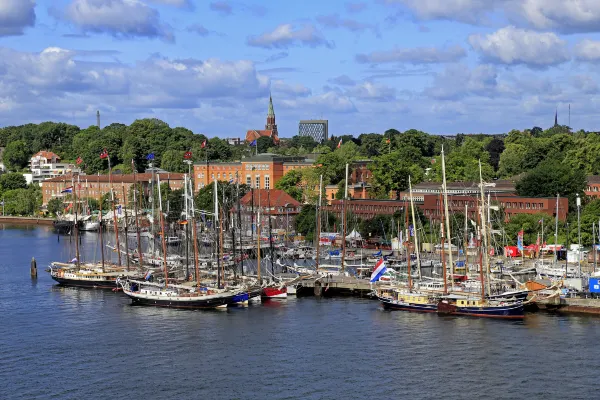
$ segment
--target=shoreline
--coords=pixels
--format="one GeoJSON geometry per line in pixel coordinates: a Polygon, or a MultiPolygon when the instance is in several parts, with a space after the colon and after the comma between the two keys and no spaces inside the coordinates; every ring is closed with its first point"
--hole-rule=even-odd
{"type": "Polygon", "coordinates": [[[14,224],[37,225],[52,226],[54,221],[52,218],[30,217],[1,216],[0,217],[0,223],[14,224]]]}

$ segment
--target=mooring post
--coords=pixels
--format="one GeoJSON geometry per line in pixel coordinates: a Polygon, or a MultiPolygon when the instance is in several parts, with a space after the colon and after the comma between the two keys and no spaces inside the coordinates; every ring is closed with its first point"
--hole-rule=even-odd
{"type": "Polygon", "coordinates": [[[31,261],[30,268],[30,272],[31,278],[37,278],[37,263],[34,257],[33,256],[31,261]]]}

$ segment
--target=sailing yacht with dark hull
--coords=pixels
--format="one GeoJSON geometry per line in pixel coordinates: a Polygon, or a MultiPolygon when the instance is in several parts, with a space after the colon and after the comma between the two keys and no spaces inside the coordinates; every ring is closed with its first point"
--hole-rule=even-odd
{"type": "Polygon", "coordinates": [[[118,279],[127,277],[128,273],[124,268],[117,268],[105,267],[104,269],[99,265],[84,265],[78,266],[75,264],[67,263],[53,262],[50,266],[50,272],[51,278],[62,286],[102,289],[114,289],[118,288],[117,283],[118,279]]]}

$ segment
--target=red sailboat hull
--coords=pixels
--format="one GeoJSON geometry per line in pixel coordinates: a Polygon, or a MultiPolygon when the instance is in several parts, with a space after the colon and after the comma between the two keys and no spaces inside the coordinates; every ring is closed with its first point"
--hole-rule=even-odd
{"type": "Polygon", "coordinates": [[[283,286],[285,287],[278,288],[280,287],[267,287],[262,289],[261,297],[266,298],[287,298],[287,287],[283,286]]]}

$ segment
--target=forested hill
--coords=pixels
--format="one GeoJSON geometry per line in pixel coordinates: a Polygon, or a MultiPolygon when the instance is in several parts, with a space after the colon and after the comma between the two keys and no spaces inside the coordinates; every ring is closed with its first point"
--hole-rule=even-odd
{"type": "MultiPolygon", "coordinates": [[[[479,178],[478,165],[481,160],[484,179],[522,177],[519,192],[528,195],[555,195],[557,190],[567,195],[582,190],[586,175],[600,174],[600,134],[593,132],[578,131],[573,133],[569,127],[558,125],[546,130],[536,127],[530,129],[509,131],[506,135],[456,135],[451,138],[427,133],[412,129],[404,132],[390,129],[383,133],[366,133],[355,137],[348,135],[338,136],[320,145],[307,136],[282,139],[280,146],[275,147],[269,137],[258,140],[258,151],[291,155],[318,153],[317,168],[311,169],[303,179],[310,180],[317,174],[323,174],[326,184],[340,184],[343,179],[343,169],[346,162],[363,159],[373,160],[369,167],[373,174],[374,194],[378,197],[388,197],[390,192],[398,192],[406,189],[409,174],[414,182],[426,180],[437,181],[441,179],[440,154],[443,146],[446,156],[447,176],[450,181],[475,180],[479,178]]],[[[29,158],[39,150],[49,150],[56,153],[66,162],[74,162],[78,157],[82,157],[85,172],[90,174],[106,170],[107,165],[98,155],[106,148],[115,169],[130,173],[132,158],[139,172],[147,167],[146,155],[155,153],[155,165],[174,172],[186,170],[182,161],[184,152],[192,150],[194,161],[213,160],[229,161],[253,154],[255,150],[245,144],[234,146],[219,138],[208,138],[182,127],[171,128],[165,122],[155,119],[141,119],[129,125],[113,124],[100,129],[94,126],[85,129],[62,123],[47,122],[0,129],[0,147],[5,147],[3,161],[10,170],[18,171],[25,167],[29,158]],[[206,149],[201,147],[207,139],[206,149]]],[[[242,133],[235,133],[230,137],[243,137],[242,133]]]]}

